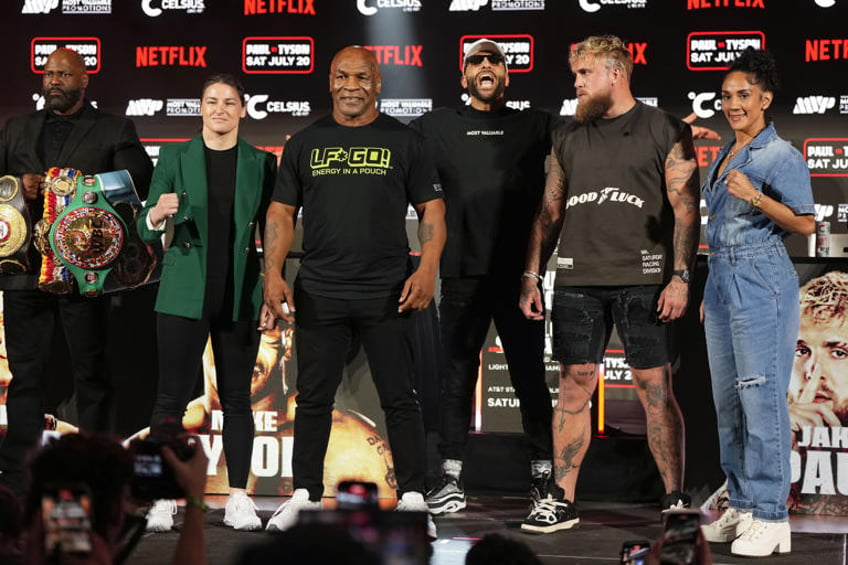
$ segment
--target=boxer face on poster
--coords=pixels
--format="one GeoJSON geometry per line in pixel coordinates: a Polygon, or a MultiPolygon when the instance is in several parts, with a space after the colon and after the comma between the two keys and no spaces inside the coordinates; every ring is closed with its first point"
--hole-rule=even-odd
{"type": "Polygon", "coordinates": [[[806,426],[842,426],[848,424],[848,323],[848,274],[835,271],[811,280],[801,289],[801,319],[789,392],[790,416],[794,431],[806,426]]]}
{"type": "Polygon", "coordinates": [[[61,48],[54,51],[48,58],[44,68],[43,79],[43,93],[46,108],[59,115],[70,115],[82,108],[85,91],[88,83],[88,77],[82,58],[75,52],[67,49],[61,48]]]}

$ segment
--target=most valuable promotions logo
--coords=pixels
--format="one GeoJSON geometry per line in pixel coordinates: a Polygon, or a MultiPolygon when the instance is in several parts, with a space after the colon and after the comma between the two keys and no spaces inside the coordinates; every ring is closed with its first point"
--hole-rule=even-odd
{"type": "Polygon", "coordinates": [[[686,49],[687,66],[689,70],[697,71],[716,70],[726,70],[735,59],[749,46],[755,49],[765,49],[765,34],[760,31],[717,31],[715,32],[693,32],[688,35],[686,49]]]}
{"type": "MultiPolygon", "coordinates": [[[[545,0],[491,0],[491,11],[512,11],[541,10],[545,10],[545,0]]],[[[489,5],[490,0],[452,0],[448,11],[477,11],[484,6],[489,5]]]]}
{"type": "Polygon", "coordinates": [[[281,37],[246,37],[242,43],[242,70],[248,74],[307,74],[312,72],[314,68],[314,39],[310,37],[281,37]]]}
{"type": "MultiPolygon", "coordinates": [[[[111,14],[112,0],[61,0],[62,9],[62,13],[67,15],[74,14],[92,15],[103,14],[111,14]]],[[[59,7],[60,0],[25,0],[21,12],[23,14],[46,14],[59,7]]]]}
{"type": "Polygon", "coordinates": [[[54,51],[59,48],[66,48],[79,53],[82,57],[88,73],[95,74],[100,71],[101,57],[101,43],[99,38],[95,37],[34,37],[31,42],[31,69],[33,73],[42,74],[48,57],[54,51]]]}
{"type": "Polygon", "coordinates": [[[527,34],[491,34],[487,35],[468,35],[460,37],[459,48],[459,68],[463,71],[463,63],[465,54],[471,44],[480,39],[486,38],[496,41],[504,53],[508,67],[510,73],[523,73],[532,71],[534,64],[534,36],[527,34]]]}
{"type": "Polygon", "coordinates": [[[188,141],[189,138],[141,138],[140,141],[146,152],[155,165],[158,160],[158,158],[162,146],[173,143],[188,141]]]}
{"type": "Polygon", "coordinates": [[[165,11],[182,11],[188,14],[199,14],[205,12],[205,0],[141,0],[141,6],[144,13],[149,17],[158,17],[165,11]]]}

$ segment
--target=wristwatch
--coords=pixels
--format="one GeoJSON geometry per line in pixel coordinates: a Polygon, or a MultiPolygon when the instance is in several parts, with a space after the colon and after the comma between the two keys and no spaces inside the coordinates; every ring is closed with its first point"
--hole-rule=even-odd
{"type": "Polygon", "coordinates": [[[672,276],[678,276],[684,283],[689,284],[691,279],[691,277],[689,269],[682,269],[678,270],[674,270],[672,273],[672,276]]]}

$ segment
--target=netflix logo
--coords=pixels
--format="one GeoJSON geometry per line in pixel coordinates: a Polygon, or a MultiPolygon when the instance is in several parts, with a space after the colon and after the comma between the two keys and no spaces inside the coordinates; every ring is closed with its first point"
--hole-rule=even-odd
{"type": "Polygon", "coordinates": [[[207,46],[136,46],[136,60],[135,64],[137,68],[162,66],[175,67],[207,67],[205,55],[207,50],[207,46]]]}
{"type": "Polygon", "coordinates": [[[365,45],[364,48],[370,50],[375,54],[378,64],[383,65],[391,65],[412,66],[423,67],[421,56],[423,45],[365,45]]]}
{"type": "Polygon", "coordinates": [[[244,0],[244,15],[284,14],[316,15],[314,4],[314,0],[244,0]]]}
{"type": "Polygon", "coordinates": [[[848,39],[808,39],[805,43],[805,62],[816,62],[848,59],[848,39]]]}

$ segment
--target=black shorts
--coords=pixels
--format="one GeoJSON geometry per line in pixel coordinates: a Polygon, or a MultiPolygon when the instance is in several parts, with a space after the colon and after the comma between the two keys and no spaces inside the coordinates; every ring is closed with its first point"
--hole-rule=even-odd
{"type": "Polygon", "coordinates": [[[657,310],[658,298],[664,286],[658,285],[642,286],[602,287],[555,287],[551,316],[553,327],[553,358],[566,365],[592,363],[601,364],[614,325],[624,346],[627,364],[636,369],[647,369],[662,366],[670,362],[669,325],[658,321],[657,310]]]}

